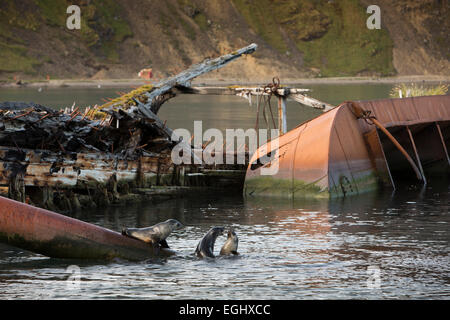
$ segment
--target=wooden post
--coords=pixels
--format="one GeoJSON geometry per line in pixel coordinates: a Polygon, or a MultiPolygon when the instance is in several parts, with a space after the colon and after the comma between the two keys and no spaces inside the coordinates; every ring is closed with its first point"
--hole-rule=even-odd
{"type": "Polygon", "coordinates": [[[286,111],[286,98],[284,97],[279,97],[278,102],[278,119],[279,135],[285,134],[287,131],[286,111]]]}

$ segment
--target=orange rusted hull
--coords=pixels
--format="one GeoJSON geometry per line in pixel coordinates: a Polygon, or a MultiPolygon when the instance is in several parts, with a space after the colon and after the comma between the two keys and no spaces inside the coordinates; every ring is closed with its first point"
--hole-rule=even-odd
{"type": "MultiPolygon", "coordinates": [[[[381,185],[396,186],[391,174],[392,168],[399,171],[405,162],[388,143],[382,133],[378,132],[375,126],[356,117],[349,101],[297,127],[267,144],[260,147],[251,159],[247,171],[244,189],[245,195],[281,196],[290,198],[307,197],[336,197],[357,194],[377,189],[381,185]],[[278,153],[272,152],[272,161],[262,166],[257,166],[258,159],[277,149],[277,142],[279,147],[278,153]],[[278,172],[272,175],[263,175],[261,170],[278,167],[278,172]]],[[[432,162],[439,163],[439,170],[448,171],[448,142],[450,135],[450,96],[431,96],[401,99],[388,99],[356,102],[362,109],[371,111],[381,124],[394,134],[404,146],[408,153],[422,169],[432,162]],[[435,145],[431,150],[425,140],[431,139],[435,145]],[[409,137],[403,134],[402,130],[409,130],[409,137]]]]}
{"type": "MultiPolygon", "coordinates": [[[[100,260],[118,258],[130,260],[142,260],[156,255],[152,247],[145,243],[128,237],[123,236],[119,233],[91,224],[46,210],[35,207],[2,197],[0,197],[0,241],[17,247],[51,257],[60,258],[85,259],[96,259],[100,260]]],[[[158,253],[164,256],[174,254],[173,251],[163,249],[158,253]]]]}

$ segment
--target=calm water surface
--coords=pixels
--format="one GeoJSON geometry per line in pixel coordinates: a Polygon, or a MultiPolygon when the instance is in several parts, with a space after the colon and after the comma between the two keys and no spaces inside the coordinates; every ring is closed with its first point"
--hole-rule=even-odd
{"type": "MultiPolygon", "coordinates": [[[[169,218],[176,218],[187,227],[175,232],[168,239],[169,245],[178,253],[174,257],[144,261],[139,263],[123,261],[92,262],[53,259],[0,244],[0,299],[95,299],[99,298],[190,299],[329,299],[333,298],[392,299],[410,298],[429,299],[450,299],[449,223],[450,191],[448,181],[438,181],[422,190],[403,190],[393,194],[386,192],[330,201],[294,201],[267,199],[244,199],[240,196],[203,195],[168,201],[160,204],[144,203],[132,206],[98,209],[75,214],[76,218],[119,231],[123,226],[136,227],[148,226],[169,218]],[[196,259],[193,253],[198,242],[211,226],[234,227],[239,237],[239,256],[228,258],[220,257],[213,261],[196,259]],[[78,288],[67,281],[70,274],[67,269],[71,264],[80,267],[80,282],[78,288]]],[[[249,128],[254,126],[256,107],[250,107],[243,98],[229,97],[182,96],[174,99],[163,107],[159,115],[173,128],[193,128],[193,120],[204,120],[203,128],[249,128]]],[[[0,89],[0,101],[11,100],[32,101],[55,107],[72,105],[74,100],[82,105],[100,103],[100,97],[112,97],[117,89],[60,89],[16,91],[0,89]]],[[[367,99],[387,97],[390,85],[367,86],[317,86],[311,95],[334,104],[350,99],[367,99]]],[[[319,114],[318,111],[291,103],[288,106],[288,128],[319,114]]],[[[227,237],[221,235],[216,243],[216,254],[227,237]]]]}

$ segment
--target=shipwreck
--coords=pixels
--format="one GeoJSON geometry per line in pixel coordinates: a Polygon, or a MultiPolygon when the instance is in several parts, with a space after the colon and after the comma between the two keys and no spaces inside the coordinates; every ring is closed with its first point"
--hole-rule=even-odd
{"type": "MultiPolygon", "coordinates": [[[[218,69],[245,54],[250,54],[256,50],[256,43],[215,59],[208,59],[174,76],[151,85],[145,85],[99,106],[89,107],[83,110],[74,107],[59,111],[32,103],[0,102],[0,193],[7,197],[0,197],[0,241],[52,257],[100,259],[122,258],[138,260],[155,255],[151,247],[113,231],[79,221],[54,212],[70,212],[85,207],[92,207],[143,200],[159,200],[205,190],[217,190],[235,192],[250,197],[263,196],[327,198],[355,195],[383,188],[395,189],[405,179],[424,185],[433,174],[448,175],[450,164],[450,96],[437,96],[366,101],[347,101],[337,107],[305,95],[308,90],[283,86],[277,77],[265,87],[193,87],[190,81],[203,73],[218,69]],[[179,94],[235,95],[256,101],[258,118],[262,97],[269,104],[273,127],[277,127],[278,135],[265,142],[252,154],[248,149],[226,151],[220,156],[246,159],[243,163],[225,164],[207,164],[197,157],[197,148],[204,149],[208,145],[195,146],[177,136],[157,115],[163,103],[179,94]],[[287,98],[325,112],[287,132],[286,117],[286,102],[287,98]],[[170,154],[176,144],[183,144],[190,153],[191,163],[174,164],[170,154]],[[277,98],[277,125],[270,104],[271,97],[277,98]],[[262,169],[277,167],[273,175],[262,175],[262,169]]],[[[171,250],[161,250],[160,255],[173,255],[171,250]]]]}
{"type": "Polygon", "coordinates": [[[359,194],[383,188],[395,189],[404,180],[423,185],[427,185],[427,176],[437,175],[441,177],[449,174],[450,168],[449,150],[450,144],[450,95],[364,101],[345,102],[317,117],[298,126],[275,140],[270,141],[257,150],[250,160],[245,180],[244,193],[248,196],[278,196],[292,198],[319,198],[342,197],[359,194]],[[277,165],[279,170],[273,175],[261,175],[261,168],[277,165]],[[262,156],[272,159],[264,164],[259,160],[262,156]]]}
{"type": "Polygon", "coordinates": [[[172,77],[151,85],[145,85],[108,102],[101,106],[89,107],[84,110],[75,108],[58,111],[33,103],[5,102],[0,104],[0,185],[9,198],[55,211],[72,211],[85,206],[100,206],[118,202],[134,201],[141,198],[156,199],[178,195],[196,188],[217,188],[235,190],[242,188],[246,165],[204,165],[201,159],[197,159],[193,149],[189,146],[196,165],[175,165],[171,160],[171,150],[178,143],[186,143],[177,138],[169,127],[158,118],[157,113],[164,102],[180,93],[194,93],[198,91],[190,85],[192,79],[204,73],[220,68],[244,54],[250,54],[257,48],[255,43],[241,49],[215,59],[208,59],[172,77]]]}

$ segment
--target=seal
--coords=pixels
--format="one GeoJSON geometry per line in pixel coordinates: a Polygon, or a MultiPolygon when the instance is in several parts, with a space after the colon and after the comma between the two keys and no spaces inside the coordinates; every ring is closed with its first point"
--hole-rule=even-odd
{"type": "Polygon", "coordinates": [[[238,255],[237,249],[238,247],[238,238],[234,230],[230,229],[228,232],[226,241],[222,247],[220,253],[220,255],[228,255],[232,254],[234,255],[238,255]]]}
{"type": "Polygon", "coordinates": [[[198,244],[195,253],[198,257],[202,258],[204,257],[215,258],[214,251],[214,245],[216,240],[218,236],[223,234],[225,228],[221,227],[212,227],[201,240],[198,244]]]}
{"type": "Polygon", "coordinates": [[[152,226],[144,228],[126,228],[122,229],[122,234],[148,243],[151,243],[154,247],[169,248],[166,239],[170,234],[173,231],[184,227],[180,222],[175,219],[169,219],[152,226]]]}

